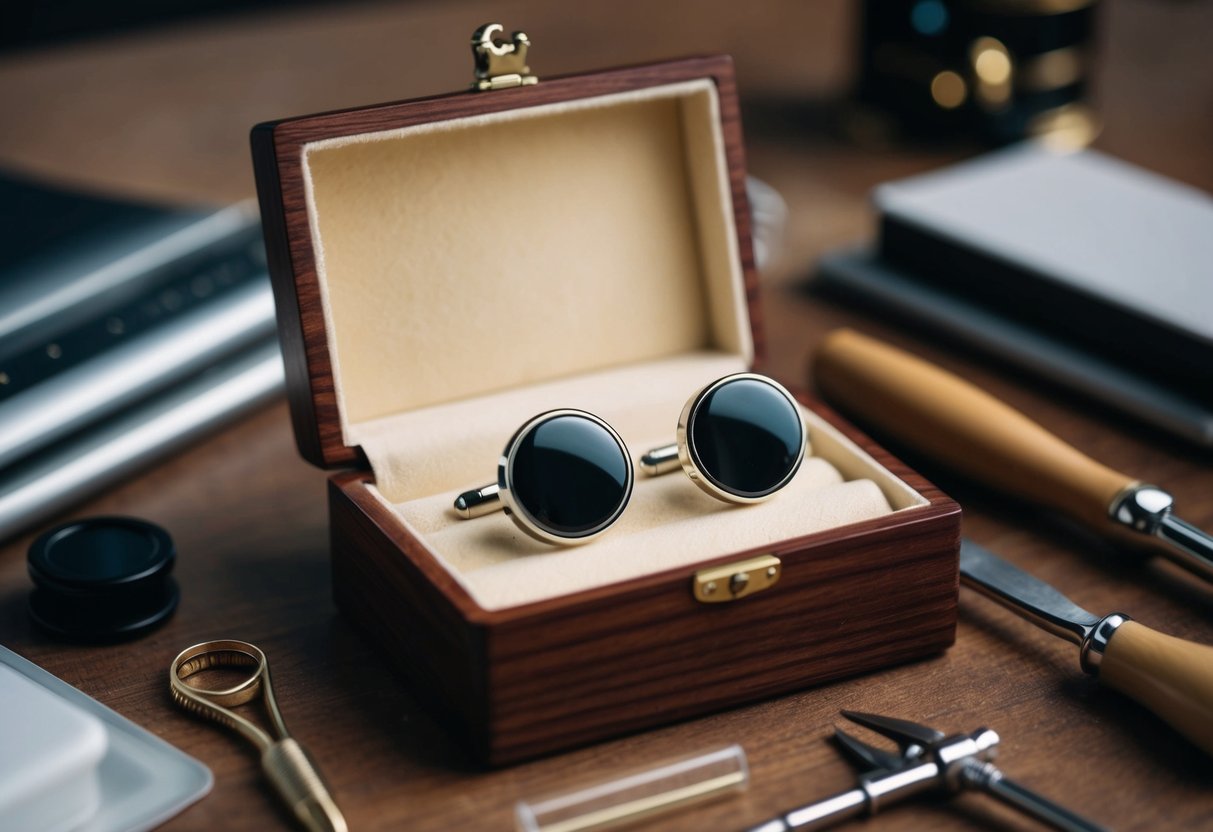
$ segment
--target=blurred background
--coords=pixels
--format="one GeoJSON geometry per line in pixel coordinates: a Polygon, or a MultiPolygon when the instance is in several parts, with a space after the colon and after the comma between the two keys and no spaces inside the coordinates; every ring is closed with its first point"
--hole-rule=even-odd
{"type": "MultiPolygon", "coordinates": [[[[465,89],[472,76],[468,39],[474,27],[491,20],[530,34],[532,70],[541,77],[702,53],[728,52],[736,60],[750,173],[775,189],[756,191],[760,230],[770,238],[763,278],[770,289],[796,291],[810,280],[823,253],[872,238],[877,224],[868,197],[877,184],[943,166],[1034,132],[1047,132],[1040,113],[1081,113],[1080,129],[1067,134],[1116,157],[1204,190],[1213,189],[1213,57],[1204,35],[1213,30],[1213,4],[1191,0],[872,0],[765,0],[759,3],[627,0],[570,4],[535,0],[496,2],[87,2],[8,3],[0,18],[0,172],[8,177],[3,222],[9,233],[0,256],[0,538],[280,395],[272,306],[264,279],[248,145],[248,129],[259,121],[465,89]],[[62,261],[118,237],[110,222],[134,234],[107,263],[62,261]],[[155,239],[176,234],[174,250],[133,257],[155,239]]],[[[768,332],[773,374],[800,378],[807,340],[792,319],[772,315],[768,332]]]]}
{"type": "MultiPolygon", "coordinates": [[[[462,89],[470,76],[467,36],[480,21],[495,20],[530,33],[537,74],[559,74],[704,52],[727,52],[735,56],[751,146],[751,166],[760,177],[770,167],[768,145],[782,144],[818,163],[804,166],[804,177],[819,182],[847,174],[828,162],[832,142],[822,107],[845,97],[858,84],[860,4],[849,0],[768,0],[762,3],[646,2],[631,0],[569,4],[554,2],[243,3],[233,1],[162,4],[59,2],[8,5],[0,29],[0,98],[8,112],[0,124],[0,162],[23,170],[119,192],[179,201],[233,201],[253,194],[246,139],[251,124],[273,118],[462,89]]],[[[1099,145],[1127,160],[1210,187],[1210,164],[1190,165],[1213,141],[1213,78],[1204,37],[1213,22],[1212,4],[1190,0],[1110,0],[1099,4],[1093,35],[1091,88],[1104,126],[1099,145]]],[[[808,182],[791,182],[788,196],[794,208],[808,182]]]]}
{"type": "MultiPolygon", "coordinates": [[[[58,2],[7,5],[0,27],[0,98],[9,111],[0,128],[0,160],[9,166],[132,193],[177,200],[237,200],[251,193],[245,134],[257,120],[461,89],[469,75],[466,40],[478,21],[493,19],[530,32],[538,72],[552,75],[700,52],[730,52],[737,61],[743,102],[754,116],[779,113],[786,129],[820,142],[817,107],[847,94],[858,83],[860,3],[847,0],[772,0],[758,4],[707,4],[690,0],[583,2],[574,9],[555,1],[294,3],[220,1],[173,4],[58,2]]],[[[1199,72],[1207,51],[1202,38],[1213,18],[1208,2],[1169,0],[1109,0],[1099,5],[1093,40],[1093,91],[1105,126],[1100,146],[1166,174],[1186,171],[1185,162],[1213,139],[1213,73],[1199,72]],[[1140,101],[1149,101],[1151,125],[1143,125],[1135,114],[1140,101]],[[1150,133],[1151,159],[1146,159],[1144,133],[1150,133]]],[[[751,148],[753,166],[763,165],[763,148],[751,148]]],[[[770,127],[765,119],[750,132],[770,127]]]]}

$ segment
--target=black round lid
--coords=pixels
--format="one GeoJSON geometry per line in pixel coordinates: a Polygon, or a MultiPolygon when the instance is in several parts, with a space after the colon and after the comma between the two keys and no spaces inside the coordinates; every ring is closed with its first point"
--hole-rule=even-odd
{"type": "Polygon", "coordinates": [[[47,531],[33,542],[28,553],[28,571],[36,587],[30,598],[29,609],[35,622],[50,632],[73,641],[109,641],[133,637],[149,631],[169,617],[178,605],[178,589],[169,576],[175,562],[175,550],[171,537],[163,528],[142,520],[126,517],[99,517],[73,521],[47,531]]]}

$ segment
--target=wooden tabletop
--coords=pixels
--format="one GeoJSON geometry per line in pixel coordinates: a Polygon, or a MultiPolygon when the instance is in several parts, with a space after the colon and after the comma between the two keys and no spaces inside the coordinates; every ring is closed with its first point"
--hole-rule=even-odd
{"type": "MultiPolygon", "coordinates": [[[[730,742],[744,745],[753,781],[747,794],[665,818],[651,829],[737,829],[854,783],[852,771],[826,740],[841,708],[886,712],[959,732],[990,726],[1004,737],[1000,763],[1009,775],[1114,829],[1213,829],[1213,763],[1148,712],[1079,673],[1076,651],[964,589],[957,644],[943,656],[499,771],[477,771],[332,606],[323,473],[302,462],[295,452],[285,405],[277,404],[79,508],[73,515],[124,513],[167,526],[177,542],[182,606],[167,626],[134,643],[102,648],[66,646],[35,632],[26,616],[25,536],[0,548],[0,641],[209,765],[217,778],[212,794],[167,824],[168,829],[260,829],[290,826],[243,741],[173,709],[167,691],[167,664],[187,644],[225,636],[255,642],[270,656],[280,703],[293,732],[318,761],[353,829],[510,829],[513,802],[730,742]]],[[[1213,530],[1213,457],[852,308],[830,305],[803,291],[818,255],[873,233],[865,194],[879,181],[947,164],[973,148],[860,149],[837,138],[831,114],[849,79],[855,20],[845,0],[731,4],[632,0],[567,4],[530,1],[353,5],[242,17],[0,57],[0,163],[80,185],[181,201],[227,201],[252,195],[246,129],[262,119],[459,89],[470,74],[466,38],[478,23],[495,19],[531,34],[535,71],[552,74],[700,52],[726,51],[736,56],[751,172],[779,188],[791,208],[783,256],[767,274],[764,304],[773,375],[802,384],[807,358],[826,331],[847,323],[914,350],[996,393],[1087,453],[1172,491],[1186,520],[1213,530]]],[[[1097,101],[1106,123],[1099,148],[1203,189],[1213,189],[1213,58],[1204,35],[1213,29],[1210,4],[1122,0],[1106,3],[1101,21],[1097,101]]],[[[965,533],[1053,583],[1094,612],[1122,610],[1166,632],[1213,644],[1213,592],[1164,563],[1132,563],[1036,509],[1004,500],[914,458],[909,459],[964,505],[965,533]]],[[[980,795],[892,808],[856,829],[1038,828],[980,795]]]]}

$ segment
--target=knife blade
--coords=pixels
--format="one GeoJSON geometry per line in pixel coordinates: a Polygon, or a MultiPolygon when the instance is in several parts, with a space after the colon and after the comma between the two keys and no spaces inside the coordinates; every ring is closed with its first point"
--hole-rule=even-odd
{"type": "Polygon", "coordinates": [[[1157,632],[1118,612],[1098,617],[1074,603],[1057,589],[1002,559],[970,540],[961,543],[960,570],[962,582],[1045,630],[1080,646],[1081,669],[1100,678],[1103,683],[1137,700],[1209,754],[1213,754],[1213,648],[1157,632]]]}
{"type": "Polygon", "coordinates": [[[970,587],[1015,612],[1043,629],[1081,646],[1091,630],[1101,619],[1079,606],[1052,586],[1040,580],[998,557],[969,540],[963,540],[961,545],[960,566],[962,577],[970,587]]]}

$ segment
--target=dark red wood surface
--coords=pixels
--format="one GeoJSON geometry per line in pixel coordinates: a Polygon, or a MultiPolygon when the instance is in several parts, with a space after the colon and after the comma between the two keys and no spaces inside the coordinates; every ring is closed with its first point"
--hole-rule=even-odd
{"type": "MultiPolygon", "coordinates": [[[[168,663],[182,647],[208,638],[241,637],[267,650],[286,721],[317,760],[354,829],[509,829],[513,802],[685,753],[739,741],[749,754],[753,781],[747,794],[649,824],[663,830],[736,829],[853,783],[853,772],[827,741],[841,707],[890,713],[961,731],[988,724],[1004,737],[999,763],[1009,775],[1120,831],[1213,829],[1213,764],[1154,716],[1079,673],[1075,649],[962,589],[958,637],[952,649],[928,659],[495,771],[477,770],[404,686],[378,651],[336,612],[331,596],[325,475],[298,458],[285,403],[271,408],[76,509],[69,516],[126,512],[169,527],[178,543],[182,604],[172,622],[143,640],[102,649],[58,644],[35,631],[25,615],[27,534],[0,548],[0,641],[211,766],[217,778],[214,793],[166,825],[172,830],[292,828],[261,777],[254,753],[236,738],[172,708],[165,683],[168,663]]],[[[228,19],[189,29],[159,30],[0,58],[0,102],[13,117],[0,119],[0,162],[76,184],[186,201],[248,197],[254,189],[247,148],[248,127],[267,118],[457,90],[471,78],[466,36],[491,18],[532,35],[532,66],[542,76],[692,53],[729,52],[736,58],[750,171],[778,187],[791,207],[782,257],[763,277],[762,309],[770,373],[790,384],[803,383],[808,356],[826,331],[848,324],[908,348],[991,390],[1093,456],[1172,491],[1186,520],[1213,530],[1213,457],[1057,390],[1049,389],[859,309],[826,303],[801,291],[814,259],[833,247],[865,240],[873,231],[866,193],[881,181],[944,165],[977,149],[965,146],[858,148],[838,139],[831,113],[849,78],[854,10],[843,0],[777,0],[748,4],[629,0],[568,5],[530,0],[468,3],[361,4],[228,19]]],[[[1207,191],[1213,189],[1213,64],[1205,33],[1213,30],[1213,6],[1207,3],[1113,0],[1102,9],[1095,101],[1106,123],[1098,148],[1207,191]]],[[[1033,508],[1006,500],[900,453],[963,504],[966,534],[1049,580],[1094,612],[1122,609],[1166,632],[1213,644],[1213,592],[1162,562],[1134,563],[1033,508]]],[[[979,794],[898,807],[845,829],[1039,829],[979,794]]]]}

